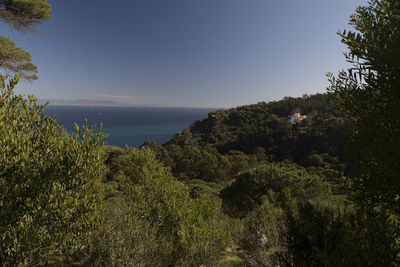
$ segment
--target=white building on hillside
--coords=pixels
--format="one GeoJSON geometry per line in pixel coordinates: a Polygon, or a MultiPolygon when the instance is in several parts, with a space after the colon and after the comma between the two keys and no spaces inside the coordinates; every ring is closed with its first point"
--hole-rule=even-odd
{"type": "Polygon", "coordinates": [[[308,116],[304,115],[301,115],[300,112],[296,112],[293,114],[288,116],[289,122],[293,124],[295,124],[299,122],[300,122],[308,116]]]}

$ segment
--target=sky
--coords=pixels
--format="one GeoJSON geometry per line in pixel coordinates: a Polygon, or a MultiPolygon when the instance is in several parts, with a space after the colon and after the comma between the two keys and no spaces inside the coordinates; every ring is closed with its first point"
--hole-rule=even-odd
{"type": "Polygon", "coordinates": [[[271,1],[267,0],[67,0],[47,0],[52,6],[52,20],[44,22],[36,28],[37,34],[23,34],[4,24],[0,25],[2,35],[11,38],[19,46],[31,53],[33,62],[39,67],[38,81],[20,83],[16,92],[35,95],[40,99],[106,101],[139,105],[161,106],[226,108],[266,101],[278,100],[286,96],[298,97],[307,94],[324,93],[328,84],[325,74],[329,71],[335,73],[347,67],[343,53],[347,51],[336,32],[343,29],[351,29],[348,25],[349,17],[358,5],[366,5],[368,0],[308,0],[304,1],[292,0],[271,1]]]}

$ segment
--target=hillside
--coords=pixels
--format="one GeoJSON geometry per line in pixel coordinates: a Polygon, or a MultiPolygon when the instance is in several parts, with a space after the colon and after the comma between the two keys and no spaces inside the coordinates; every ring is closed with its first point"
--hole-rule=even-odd
{"type": "Polygon", "coordinates": [[[156,151],[159,159],[171,168],[174,174],[183,180],[198,179],[209,181],[216,181],[231,180],[233,175],[242,170],[250,168],[266,162],[278,162],[288,160],[305,167],[314,167],[348,172],[349,168],[345,155],[345,151],[350,145],[351,124],[337,110],[330,102],[328,94],[318,94],[299,98],[286,98],[282,100],[268,103],[263,102],[210,113],[206,119],[194,122],[190,128],[179,133],[171,140],[164,145],[158,146],[150,142],[143,144],[156,151]],[[288,117],[295,112],[300,112],[308,116],[299,123],[293,124],[289,122],[288,117]]]}
{"type": "MultiPolygon", "coordinates": [[[[388,214],[375,210],[358,208],[353,201],[351,192],[343,181],[352,171],[350,161],[346,159],[346,150],[351,148],[350,135],[352,131],[352,124],[341,115],[331,102],[329,94],[318,94],[299,98],[285,98],[279,101],[267,103],[263,102],[210,113],[206,119],[194,122],[191,127],[179,133],[166,144],[159,146],[152,142],[145,142],[141,149],[150,148],[164,165],[169,167],[173,175],[186,185],[193,199],[211,199],[222,202],[221,219],[230,238],[222,260],[218,265],[225,266],[275,266],[279,264],[286,266],[292,266],[290,262],[319,265],[329,262],[331,266],[368,264],[375,259],[375,263],[389,262],[385,255],[396,255],[397,247],[390,245],[396,232],[395,228],[390,228],[390,219],[388,214]],[[370,245],[364,241],[371,238],[370,231],[374,232],[374,245],[383,249],[370,260],[368,254],[372,253],[370,245]],[[307,115],[302,121],[292,124],[288,118],[295,112],[307,115]],[[377,223],[394,230],[393,232],[377,228],[377,223]],[[392,246],[390,253],[387,246],[392,246]],[[290,247],[295,243],[298,247],[290,247]]],[[[109,158],[116,166],[122,154],[117,154],[109,158]]]]}
{"type": "Polygon", "coordinates": [[[222,154],[226,154],[233,150],[241,151],[247,154],[252,154],[263,151],[269,160],[280,161],[288,159],[304,164],[310,163],[306,159],[313,154],[329,154],[328,160],[334,161],[335,156],[339,162],[345,162],[343,152],[348,140],[350,125],[331,104],[327,94],[320,94],[302,98],[286,98],[280,101],[267,103],[263,102],[257,104],[238,107],[209,114],[208,118],[202,121],[196,121],[191,128],[179,134],[167,144],[188,145],[194,145],[198,147],[214,147],[222,154]],[[292,125],[288,120],[288,116],[297,111],[306,114],[307,118],[300,123],[292,125]]]}

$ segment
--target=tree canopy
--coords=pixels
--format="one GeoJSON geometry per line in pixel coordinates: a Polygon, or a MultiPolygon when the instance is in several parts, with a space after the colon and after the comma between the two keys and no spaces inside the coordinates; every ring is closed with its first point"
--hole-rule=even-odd
{"type": "Polygon", "coordinates": [[[15,45],[15,44],[11,39],[4,37],[0,36],[0,64],[1,68],[5,69],[7,73],[20,73],[23,78],[29,80],[34,80],[38,78],[34,73],[38,72],[37,66],[32,63],[30,53],[25,51],[21,48],[15,45]]]}
{"type": "MultiPolygon", "coordinates": [[[[2,0],[0,3],[0,20],[17,30],[25,33],[30,32],[34,33],[34,27],[41,23],[42,21],[51,19],[51,7],[47,2],[47,0],[2,0]]],[[[38,72],[37,66],[33,64],[30,54],[19,47],[10,39],[5,37],[0,37],[0,67],[8,74],[20,73],[22,78],[28,80],[33,80],[37,79],[36,73],[38,72]]]]}
{"type": "Polygon", "coordinates": [[[23,32],[29,31],[34,32],[34,26],[38,25],[43,20],[47,20],[51,19],[51,6],[47,2],[47,0],[2,0],[0,3],[0,19],[4,22],[11,25],[16,29],[23,32]]]}

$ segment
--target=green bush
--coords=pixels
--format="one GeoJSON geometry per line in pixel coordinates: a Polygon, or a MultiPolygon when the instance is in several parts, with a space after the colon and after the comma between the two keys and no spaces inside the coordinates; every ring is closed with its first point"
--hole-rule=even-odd
{"type": "Polygon", "coordinates": [[[279,266],[278,256],[286,249],[282,240],[282,235],[284,228],[284,221],[285,215],[283,210],[273,206],[267,199],[265,202],[250,213],[243,219],[245,222],[245,228],[242,236],[240,240],[240,247],[246,252],[242,255],[245,260],[247,266],[279,266]]]}
{"type": "Polygon", "coordinates": [[[103,171],[103,155],[99,145],[103,137],[102,133],[86,126],[82,128],[76,126],[77,134],[70,135],[57,123],[55,118],[47,117],[41,113],[45,107],[37,105],[37,99],[31,96],[27,99],[20,95],[15,95],[13,90],[18,81],[18,77],[9,80],[8,86],[6,77],[0,75],[0,233],[0,262],[5,266],[18,266],[23,265],[34,266],[51,262],[59,262],[68,258],[82,249],[91,230],[96,226],[101,202],[101,188],[99,184],[103,171]]]}
{"type": "Polygon", "coordinates": [[[332,196],[330,185],[319,176],[309,173],[303,168],[295,164],[286,162],[280,163],[270,163],[239,173],[233,183],[228,187],[221,191],[221,195],[224,201],[224,207],[226,212],[236,217],[243,217],[260,205],[267,199],[276,206],[283,207],[292,200],[296,200],[323,199],[332,196]]]}
{"type": "Polygon", "coordinates": [[[350,207],[343,207],[339,209],[333,206],[320,203],[303,202],[287,210],[285,222],[284,241],[286,252],[280,255],[280,261],[282,266],[398,266],[399,262],[399,246],[396,241],[399,236],[399,229],[393,222],[388,214],[379,210],[375,210],[370,208],[360,208],[354,209],[350,207]]]}
{"type": "Polygon", "coordinates": [[[201,195],[193,200],[188,187],[174,178],[169,169],[165,167],[157,160],[154,152],[148,148],[144,147],[140,150],[128,148],[125,155],[122,173],[119,177],[119,189],[122,193],[122,199],[118,202],[113,199],[112,207],[108,208],[105,224],[100,230],[92,245],[91,258],[90,264],[108,266],[187,266],[214,265],[220,259],[222,251],[226,244],[227,238],[220,216],[221,202],[216,198],[201,195]]]}

